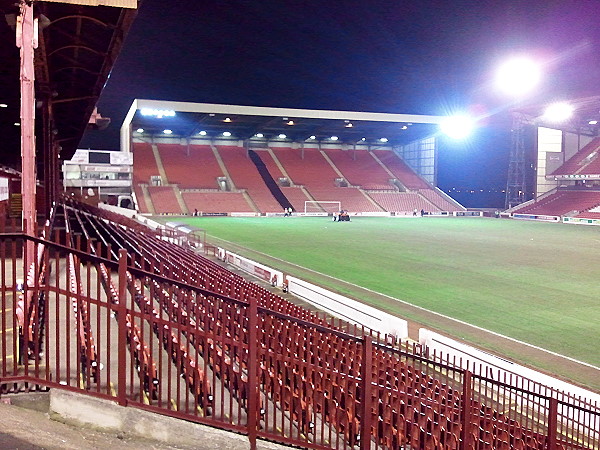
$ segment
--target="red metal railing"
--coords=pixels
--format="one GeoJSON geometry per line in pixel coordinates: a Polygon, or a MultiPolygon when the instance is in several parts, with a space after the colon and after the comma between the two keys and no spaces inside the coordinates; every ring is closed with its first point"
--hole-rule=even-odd
{"type": "MultiPolygon", "coordinates": [[[[251,442],[264,438],[311,448],[456,448],[597,449],[600,411],[592,405],[581,406],[564,397],[531,389],[521,380],[495,379],[425,355],[418,347],[390,343],[384,338],[354,328],[344,332],[337,328],[273,310],[257,303],[258,292],[245,286],[246,300],[236,299],[186,281],[184,269],[171,267],[161,275],[142,269],[161,264],[158,258],[117,252],[87,243],[87,252],[72,248],[70,235],[46,241],[16,233],[0,235],[0,384],[3,392],[42,386],[76,391],[135,407],[247,434],[251,442]],[[33,264],[37,275],[23,287],[37,314],[25,313],[21,319],[16,311],[20,294],[15,283],[32,265],[20,258],[26,240],[42,255],[33,264]]],[[[224,291],[222,280],[213,285],[224,291]]],[[[213,287],[205,279],[202,286],[213,287]]]]}

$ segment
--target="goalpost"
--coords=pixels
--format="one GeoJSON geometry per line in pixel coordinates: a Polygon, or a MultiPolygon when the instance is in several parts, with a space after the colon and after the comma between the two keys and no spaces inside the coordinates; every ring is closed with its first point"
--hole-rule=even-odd
{"type": "Polygon", "coordinates": [[[341,201],[305,201],[305,206],[304,210],[305,214],[331,214],[336,213],[341,211],[341,201]]]}

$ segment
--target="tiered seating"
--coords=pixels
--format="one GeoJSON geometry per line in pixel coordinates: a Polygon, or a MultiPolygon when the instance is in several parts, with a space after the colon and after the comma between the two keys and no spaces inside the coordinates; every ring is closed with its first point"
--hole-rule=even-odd
{"type": "Polygon", "coordinates": [[[430,186],[421,178],[400,158],[392,151],[380,150],[374,150],[375,155],[379,158],[401,183],[409,189],[413,190],[420,189],[430,189],[430,186]]]}
{"type": "Polygon", "coordinates": [[[264,150],[256,149],[255,150],[267,168],[274,180],[277,181],[284,176],[279,167],[276,163],[272,156],[270,152],[264,150]]]}
{"type": "Polygon", "coordinates": [[[380,212],[384,210],[369,201],[366,197],[358,188],[350,187],[334,187],[326,189],[318,189],[320,188],[309,189],[309,191],[314,198],[320,201],[340,201],[342,209],[352,212],[380,212]]]}
{"type": "Polygon", "coordinates": [[[422,209],[426,211],[440,211],[440,209],[433,207],[431,203],[427,201],[417,193],[383,192],[371,192],[370,195],[373,199],[387,211],[408,213],[412,214],[415,209],[419,211],[422,209]]]}
{"type": "Polygon", "coordinates": [[[68,261],[69,287],[72,305],[74,311],[78,336],[77,342],[79,347],[79,361],[81,365],[81,372],[84,379],[91,377],[95,383],[98,381],[98,374],[99,370],[96,349],[91,329],[89,315],[86,303],[81,298],[82,288],[79,278],[76,274],[76,267],[79,263],[75,261],[75,257],[70,253],[68,261]]]}
{"type": "Polygon", "coordinates": [[[461,208],[454,204],[449,201],[433,189],[420,189],[418,192],[424,197],[432,203],[438,208],[443,211],[455,211],[464,210],[464,208],[461,208]]]}
{"type": "Polygon", "coordinates": [[[591,174],[599,174],[600,162],[598,162],[598,152],[600,152],[600,138],[596,138],[586,145],[568,160],[564,164],[554,171],[551,175],[591,174]]]}
{"type": "Polygon", "coordinates": [[[594,219],[600,219],[600,212],[596,212],[584,211],[576,216],[576,217],[594,219]]]}
{"type": "MultiPolygon", "coordinates": [[[[293,183],[299,185],[304,185],[316,201],[340,201],[343,209],[355,212],[382,211],[381,209],[371,203],[357,188],[349,187],[335,187],[335,179],[340,178],[318,149],[308,148],[304,150],[304,159],[302,159],[302,150],[287,148],[273,148],[274,153],[292,179],[293,183]]],[[[304,205],[293,205],[299,210],[303,210],[304,205]]]]}
{"type": "Polygon", "coordinates": [[[137,202],[137,206],[138,210],[142,213],[146,213],[150,212],[144,196],[144,194],[141,187],[137,184],[133,184],[132,188],[135,193],[136,198],[137,202]]]}
{"type": "Polygon", "coordinates": [[[156,213],[160,214],[167,213],[182,214],[182,212],[172,187],[170,186],[148,186],[149,194],[155,209],[156,213]]]}
{"type": "Polygon", "coordinates": [[[194,189],[203,188],[214,189],[218,188],[217,178],[223,176],[221,169],[209,145],[192,145],[188,146],[177,144],[159,144],[157,145],[168,180],[170,184],[178,184],[181,189],[194,189]]]}
{"type": "Polygon", "coordinates": [[[245,199],[242,193],[236,192],[215,191],[213,192],[200,192],[186,191],[181,193],[189,211],[193,211],[197,208],[199,212],[217,213],[230,212],[255,212],[245,199]]]}
{"type": "Polygon", "coordinates": [[[325,152],[344,176],[349,183],[356,186],[360,186],[364,189],[382,189],[395,190],[395,187],[389,183],[390,176],[373,157],[371,153],[365,150],[351,150],[345,151],[341,149],[327,149],[325,152]]]}
{"type": "Polygon", "coordinates": [[[260,211],[264,213],[269,212],[281,212],[282,207],[279,203],[273,196],[260,175],[254,164],[247,155],[247,151],[243,147],[223,146],[218,146],[217,148],[222,159],[237,189],[246,189],[248,193],[260,211]]]}
{"type": "MultiPolygon", "coordinates": [[[[309,191],[315,190],[326,190],[335,187],[335,179],[339,177],[318,149],[308,148],[303,151],[301,149],[283,148],[273,148],[274,153],[291,178],[294,184],[306,186],[309,191]],[[304,153],[304,158],[301,157],[304,153]]],[[[317,200],[338,200],[331,198],[317,198],[317,200]]]]}
{"type": "Polygon", "coordinates": [[[283,193],[293,206],[294,210],[298,211],[303,212],[304,210],[305,201],[312,200],[307,197],[305,193],[301,188],[297,187],[280,187],[283,193]]]}
{"type": "Polygon", "coordinates": [[[150,177],[152,176],[159,175],[158,167],[153,153],[152,146],[148,143],[133,142],[133,184],[144,183],[150,183],[150,177]]]}
{"type": "Polygon", "coordinates": [[[524,207],[514,211],[515,213],[526,214],[535,214],[559,216],[564,215],[572,211],[584,211],[600,204],[600,191],[568,190],[561,190],[542,199],[524,207]]]}

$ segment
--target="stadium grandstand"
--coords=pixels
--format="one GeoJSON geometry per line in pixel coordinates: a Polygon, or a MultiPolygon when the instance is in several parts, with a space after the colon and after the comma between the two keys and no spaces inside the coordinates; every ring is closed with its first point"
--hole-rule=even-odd
{"type": "Polygon", "coordinates": [[[507,201],[508,212],[520,218],[528,218],[534,220],[564,220],[574,223],[595,223],[600,205],[600,163],[598,157],[600,146],[598,123],[598,113],[600,106],[600,96],[577,99],[570,102],[574,114],[565,123],[553,124],[539,112],[539,108],[532,107],[514,112],[516,134],[522,138],[514,139],[509,173],[507,201]],[[524,149],[524,141],[533,141],[532,151],[524,149]],[[524,165],[529,165],[531,169],[526,169],[524,165]]]}
{"type": "MultiPolygon", "coordinates": [[[[93,109],[135,15],[135,3],[125,0],[35,2],[35,15],[45,26],[39,33],[35,72],[39,78],[35,87],[21,72],[21,89],[9,89],[8,110],[24,103],[19,130],[6,128],[7,146],[16,150],[22,137],[23,161],[19,172],[7,168],[0,174],[0,395],[4,398],[23,396],[32,390],[70,393],[71,413],[86,419],[79,397],[98,400],[111,418],[124,408],[247,435],[250,449],[262,439],[306,449],[596,449],[600,446],[600,406],[593,398],[554,388],[516,373],[442,353],[409,339],[402,327],[383,329],[309,308],[283,291],[291,287],[265,267],[251,266],[264,283],[251,282],[227,265],[229,256],[208,241],[205,235],[181,227],[161,227],[149,215],[265,215],[291,208],[296,213],[327,215],[331,204],[354,215],[413,215],[419,209],[434,215],[469,212],[436,187],[436,143],[432,131],[441,118],[434,116],[240,107],[232,106],[135,100],[122,128],[122,147],[120,152],[76,149],[86,127],[103,128],[107,122],[93,109]],[[35,126],[32,100],[38,99],[41,126],[35,126]]],[[[22,17],[18,34],[28,51],[0,48],[8,73],[18,80],[20,71],[34,69],[33,4],[24,2],[11,6],[4,13],[22,17]]],[[[591,174],[598,148],[598,139],[591,139],[570,159],[551,173],[560,182],[591,174]]],[[[592,194],[593,190],[576,184],[567,189],[557,186],[537,207],[547,206],[546,212],[573,207],[566,191],[592,194]]],[[[578,206],[592,214],[600,201],[590,195],[578,206]]],[[[353,307],[364,315],[376,318],[377,314],[363,306],[353,307]]],[[[2,33],[14,37],[14,29],[2,27],[2,33]]]]}
{"type": "Polygon", "coordinates": [[[287,207],[303,214],[309,204],[315,213],[332,213],[325,204],[338,201],[340,208],[354,215],[412,215],[415,210],[434,214],[467,210],[436,187],[436,125],[443,118],[432,116],[246,107],[242,106],[135,100],[121,129],[122,151],[133,155],[132,193],[137,209],[144,214],[251,214],[260,215],[281,213],[287,207]],[[409,153],[411,157],[408,164],[401,155],[409,153]]]}

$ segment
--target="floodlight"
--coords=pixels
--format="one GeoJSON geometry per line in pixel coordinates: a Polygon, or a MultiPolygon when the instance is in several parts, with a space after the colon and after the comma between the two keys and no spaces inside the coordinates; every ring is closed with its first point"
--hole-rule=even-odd
{"type": "Polygon", "coordinates": [[[467,137],[471,132],[473,128],[473,123],[472,119],[466,116],[460,115],[445,118],[440,124],[440,130],[449,137],[453,139],[462,139],[467,137]]]}
{"type": "Polygon", "coordinates": [[[331,135],[330,140],[335,141],[337,141],[339,139],[338,136],[332,136],[331,135]]]}
{"type": "Polygon", "coordinates": [[[258,133],[254,136],[258,138],[262,138],[264,137],[263,133],[258,133]]]}
{"type": "Polygon", "coordinates": [[[506,61],[498,70],[496,80],[497,87],[504,93],[513,96],[519,96],[531,91],[539,82],[541,77],[541,70],[539,65],[531,59],[524,57],[519,57],[506,61]]]}
{"type": "Polygon", "coordinates": [[[143,128],[139,128],[135,131],[138,133],[143,133],[144,131],[144,129],[143,128]]]}
{"type": "Polygon", "coordinates": [[[353,125],[351,122],[348,122],[345,126],[346,128],[350,128],[354,126],[353,125]]]}
{"type": "Polygon", "coordinates": [[[387,143],[388,142],[388,138],[383,137],[378,140],[383,143],[387,143]]]}
{"type": "Polygon", "coordinates": [[[221,134],[225,137],[229,137],[231,136],[231,132],[227,131],[226,131],[221,134]]]}
{"type": "Polygon", "coordinates": [[[293,126],[294,125],[294,121],[293,120],[289,120],[286,124],[289,126],[293,126]]]}
{"type": "Polygon", "coordinates": [[[231,118],[227,117],[222,121],[228,123],[232,121],[231,118]]]}
{"type": "Polygon", "coordinates": [[[153,116],[160,119],[164,117],[173,117],[176,115],[175,111],[171,110],[164,110],[147,108],[143,108],[140,113],[144,116],[153,116]]]}
{"type": "Polygon", "coordinates": [[[405,125],[400,128],[403,130],[405,130],[409,128],[407,127],[409,126],[405,125]]]}
{"type": "Polygon", "coordinates": [[[363,137],[362,136],[361,141],[365,142],[363,141],[366,141],[366,139],[367,138],[363,137]]]}
{"type": "Polygon", "coordinates": [[[199,135],[204,136],[208,135],[207,134],[207,132],[203,130],[199,132],[199,135]]]}
{"type": "Polygon", "coordinates": [[[165,134],[169,135],[173,133],[172,130],[168,129],[164,129],[166,130],[163,130],[163,134],[165,134]]]}
{"type": "Polygon", "coordinates": [[[286,135],[282,133],[283,134],[279,134],[278,137],[281,139],[286,139],[287,137],[286,135]]]}
{"type": "Polygon", "coordinates": [[[591,120],[587,123],[590,125],[596,125],[598,124],[598,120],[591,120]]]}
{"type": "Polygon", "coordinates": [[[309,139],[314,140],[316,139],[316,136],[315,135],[311,135],[309,138],[309,139]]]}
{"type": "Polygon", "coordinates": [[[14,126],[20,126],[21,125],[20,122],[16,122],[15,121],[14,126]]]}
{"type": "Polygon", "coordinates": [[[9,106],[5,103],[0,103],[0,108],[6,108],[9,106]]]}
{"type": "Polygon", "coordinates": [[[559,103],[555,103],[548,106],[543,114],[543,118],[551,122],[562,122],[567,120],[573,115],[574,107],[568,103],[560,102],[559,103]]]}

